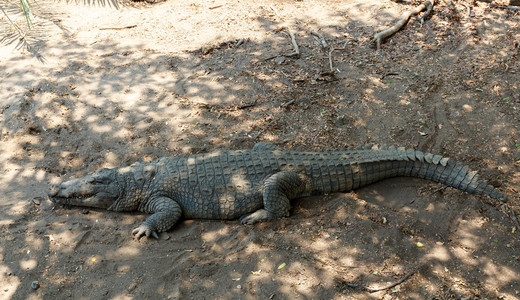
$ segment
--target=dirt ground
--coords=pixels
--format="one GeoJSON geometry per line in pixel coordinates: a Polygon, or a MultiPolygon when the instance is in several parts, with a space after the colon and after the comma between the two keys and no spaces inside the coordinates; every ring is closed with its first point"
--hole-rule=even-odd
{"type": "MultiPolygon", "coordinates": [[[[520,213],[520,13],[478,1],[437,1],[432,17],[421,24],[416,18],[382,45],[382,51],[374,50],[371,35],[394,24],[403,13],[421,2],[379,0],[321,1],[316,0],[190,1],[169,1],[153,4],[144,2],[112,8],[39,1],[33,32],[26,37],[31,48],[15,49],[16,43],[4,43],[0,48],[0,295],[1,299],[520,299],[520,234],[516,218],[520,213]],[[139,213],[116,213],[103,210],[55,206],[45,197],[51,184],[106,167],[126,166],[136,161],[223,149],[249,148],[259,141],[269,141],[281,148],[303,150],[334,150],[362,144],[387,144],[419,149],[462,160],[510,197],[507,206],[421,179],[395,178],[348,193],[307,198],[295,201],[291,217],[251,226],[240,225],[237,221],[185,220],[156,239],[133,240],[130,231],[147,217],[139,213]],[[302,55],[292,57],[293,48],[287,28],[293,33],[302,55]],[[320,32],[328,44],[327,50],[310,31],[320,32]],[[376,292],[367,291],[396,283],[394,287],[376,292]]],[[[3,19],[1,34],[12,32],[3,19]]]]}

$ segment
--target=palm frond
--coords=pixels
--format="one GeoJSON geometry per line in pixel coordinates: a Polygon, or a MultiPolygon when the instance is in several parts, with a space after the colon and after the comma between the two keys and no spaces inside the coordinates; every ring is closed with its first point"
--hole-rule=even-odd
{"type": "Polygon", "coordinates": [[[28,0],[20,0],[20,3],[28,25],[29,30],[32,24],[32,20],[31,22],[32,17],[33,17],[30,9],[28,0]]]}
{"type": "Polygon", "coordinates": [[[25,49],[37,57],[41,60],[41,56],[36,52],[41,46],[35,46],[44,44],[49,37],[48,32],[50,26],[58,26],[62,30],[66,32],[67,28],[62,28],[56,20],[58,13],[54,6],[64,2],[80,5],[109,7],[118,9],[119,5],[118,0],[54,0],[48,1],[24,0],[0,0],[0,11],[5,17],[0,17],[0,44],[9,45],[15,45],[15,49],[25,49]]]}

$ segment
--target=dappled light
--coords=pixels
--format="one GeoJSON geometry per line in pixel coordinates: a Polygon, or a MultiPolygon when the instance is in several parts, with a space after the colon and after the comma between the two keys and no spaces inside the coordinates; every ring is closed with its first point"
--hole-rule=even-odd
{"type": "MultiPolygon", "coordinates": [[[[457,11],[444,2],[436,3],[432,16],[422,24],[413,18],[376,51],[371,36],[389,27],[420,1],[276,1],[212,2],[166,1],[154,4],[138,2],[116,7],[114,1],[78,1],[84,4],[44,2],[37,9],[34,29],[23,39],[0,19],[0,276],[0,298],[13,299],[182,299],[186,298],[257,299],[379,299],[518,298],[520,294],[519,225],[520,148],[519,15],[515,12],[491,7],[488,2],[478,1],[467,10],[462,1],[453,1],[457,11]],[[182,220],[169,231],[160,233],[158,238],[132,239],[132,229],[147,220],[148,213],[115,212],[94,208],[53,205],[47,198],[50,185],[83,176],[104,167],[123,167],[164,157],[212,152],[203,159],[218,156],[217,150],[250,149],[261,140],[271,142],[279,149],[310,151],[342,150],[352,145],[379,144],[403,146],[460,160],[510,198],[508,205],[421,179],[393,178],[348,193],[313,196],[293,201],[289,217],[247,226],[236,220],[182,220]],[[291,30],[301,52],[299,57],[292,56],[291,30]],[[327,50],[312,31],[320,33],[328,44],[327,50]],[[394,283],[394,287],[372,293],[368,291],[394,283]]],[[[231,170],[229,186],[244,194],[250,190],[251,182],[239,168],[231,170]]],[[[8,1],[10,12],[15,12],[17,24],[25,20],[8,1]]],[[[235,204],[224,197],[218,201],[222,209],[235,204]]]]}

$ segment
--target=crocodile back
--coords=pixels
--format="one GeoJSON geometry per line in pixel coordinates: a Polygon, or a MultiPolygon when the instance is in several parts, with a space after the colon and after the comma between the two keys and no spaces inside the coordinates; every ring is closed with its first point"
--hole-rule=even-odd
{"type": "Polygon", "coordinates": [[[505,199],[503,195],[484,181],[480,181],[474,172],[469,172],[467,167],[452,160],[440,156],[402,148],[389,147],[369,149],[350,149],[345,151],[309,152],[270,150],[245,150],[221,151],[180,157],[162,158],[152,163],[156,165],[157,171],[152,190],[156,193],[163,194],[176,200],[182,207],[185,217],[192,218],[233,219],[263,207],[262,191],[265,180],[270,176],[281,171],[291,171],[300,175],[308,183],[303,193],[293,196],[293,198],[314,194],[349,191],[389,177],[404,176],[424,178],[443,183],[468,192],[479,194],[486,194],[494,198],[505,199]]]}

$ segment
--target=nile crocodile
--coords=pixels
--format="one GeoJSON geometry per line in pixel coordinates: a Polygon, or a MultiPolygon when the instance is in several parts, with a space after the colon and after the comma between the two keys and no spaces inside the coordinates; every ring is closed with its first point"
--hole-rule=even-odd
{"type": "Polygon", "coordinates": [[[289,216],[290,200],[310,195],[349,191],[386,178],[401,176],[424,178],[474,194],[481,194],[507,202],[507,197],[484,180],[479,180],[475,171],[469,172],[468,167],[451,159],[410,149],[383,146],[379,147],[350,148],[344,151],[314,152],[284,151],[275,149],[269,144],[260,143],[250,150],[238,150],[222,151],[179,157],[166,157],[150,162],[140,162],[127,167],[110,169],[104,168],[84,177],[53,185],[48,196],[54,203],[104,208],[114,211],[138,211],[152,214],[143,224],[133,230],[133,234],[139,239],[143,235],[157,237],[157,233],[170,229],[181,217],[211,219],[239,219],[244,224],[252,224],[262,220],[289,216]]]}

